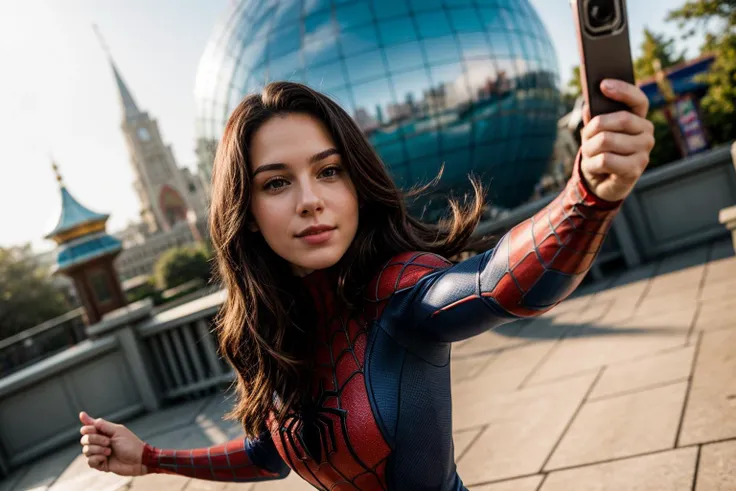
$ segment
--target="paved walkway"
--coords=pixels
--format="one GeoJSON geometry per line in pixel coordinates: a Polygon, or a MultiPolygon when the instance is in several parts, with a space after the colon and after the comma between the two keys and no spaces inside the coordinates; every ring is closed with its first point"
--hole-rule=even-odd
{"type": "MultiPolygon", "coordinates": [[[[458,344],[453,351],[455,453],[460,474],[472,491],[533,491],[736,490],[736,261],[730,241],[686,252],[588,287],[547,315],[533,321],[514,324],[458,344]]],[[[166,475],[122,478],[88,469],[77,443],[0,482],[0,491],[38,490],[61,491],[83,490],[106,491],[223,491],[312,490],[294,475],[285,480],[259,484],[226,484],[166,475]]],[[[128,427],[156,446],[189,448],[223,442],[238,435],[237,426],[221,422],[229,402],[221,396],[185,403],[132,421],[128,427]]]]}

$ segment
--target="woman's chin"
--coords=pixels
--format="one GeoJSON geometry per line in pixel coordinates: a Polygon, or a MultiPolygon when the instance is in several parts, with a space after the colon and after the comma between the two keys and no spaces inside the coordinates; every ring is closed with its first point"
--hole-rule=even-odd
{"type": "Polygon", "coordinates": [[[302,271],[312,271],[326,269],[331,267],[338,263],[343,254],[331,247],[327,247],[320,250],[315,250],[302,254],[291,262],[294,268],[295,273],[302,271]]]}

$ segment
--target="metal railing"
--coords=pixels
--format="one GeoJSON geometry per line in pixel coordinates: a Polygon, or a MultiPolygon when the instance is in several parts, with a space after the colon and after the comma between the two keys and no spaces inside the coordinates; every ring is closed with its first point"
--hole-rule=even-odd
{"type": "Polygon", "coordinates": [[[83,308],[78,308],[67,313],[0,341],[0,378],[4,377],[77,344],[87,338],[85,331],[84,312],[83,308]]]}

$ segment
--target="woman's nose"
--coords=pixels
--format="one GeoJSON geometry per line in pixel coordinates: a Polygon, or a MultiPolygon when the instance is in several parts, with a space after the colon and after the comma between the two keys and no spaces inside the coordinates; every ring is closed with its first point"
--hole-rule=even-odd
{"type": "Polygon", "coordinates": [[[302,187],[301,199],[298,208],[298,213],[303,216],[307,216],[322,211],[324,207],[324,203],[322,199],[313,187],[309,185],[302,187]]]}

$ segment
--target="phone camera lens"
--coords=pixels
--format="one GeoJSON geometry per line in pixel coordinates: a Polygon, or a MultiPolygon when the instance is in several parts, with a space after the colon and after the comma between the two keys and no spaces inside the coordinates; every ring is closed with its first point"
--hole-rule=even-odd
{"type": "Polygon", "coordinates": [[[595,29],[599,29],[610,25],[615,19],[617,15],[615,0],[590,0],[588,3],[588,14],[590,26],[595,29]]]}

